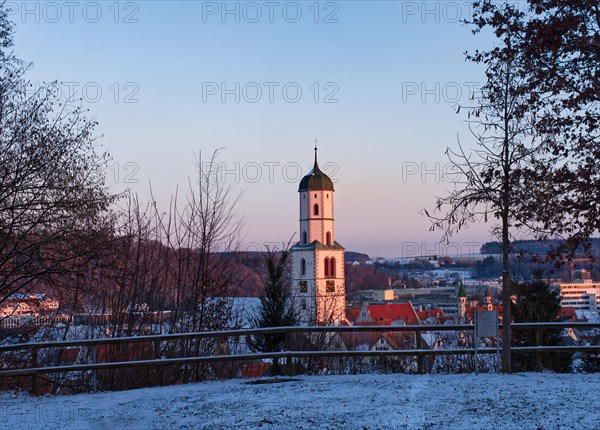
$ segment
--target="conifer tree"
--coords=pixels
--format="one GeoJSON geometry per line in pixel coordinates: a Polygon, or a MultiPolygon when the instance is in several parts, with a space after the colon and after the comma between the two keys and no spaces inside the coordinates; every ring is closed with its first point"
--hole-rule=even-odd
{"type": "MultiPolygon", "coordinates": [[[[252,325],[257,328],[280,327],[297,325],[298,321],[297,313],[292,300],[286,273],[289,257],[289,246],[280,251],[267,247],[264,260],[266,275],[262,276],[262,290],[260,298],[260,305],[252,320],[252,325]]],[[[266,352],[274,352],[281,351],[285,348],[286,336],[282,332],[277,334],[259,335],[254,336],[248,341],[249,346],[253,351],[266,352]]],[[[279,364],[276,358],[273,363],[274,373],[279,373],[279,364]]]]}
{"type": "MultiPolygon", "coordinates": [[[[515,284],[513,288],[516,294],[516,303],[512,303],[512,312],[515,322],[561,322],[560,303],[560,295],[559,290],[551,287],[545,281],[537,280],[529,283],[515,284]]],[[[513,334],[513,342],[515,346],[533,346],[537,345],[550,346],[556,346],[561,344],[561,328],[557,329],[545,329],[537,336],[536,329],[518,329],[513,334]]],[[[540,360],[543,368],[558,372],[569,372],[571,368],[572,354],[568,352],[554,352],[541,355],[540,360]]],[[[516,371],[535,371],[537,367],[535,353],[527,352],[513,355],[513,365],[516,371]]]]}

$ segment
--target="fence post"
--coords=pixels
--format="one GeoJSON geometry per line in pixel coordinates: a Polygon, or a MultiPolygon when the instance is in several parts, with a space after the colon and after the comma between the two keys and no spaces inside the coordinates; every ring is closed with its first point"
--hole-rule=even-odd
{"type": "MultiPolygon", "coordinates": [[[[423,375],[424,371],[424,358],[422,354],[423,353],[418,353],[417,356],[418,373],[423,375]]],[[[422,341],[420,333],[421,332],[417,329],[415,332],[416,340],[416,349],[421,351],[422,347],[422,341]]]]}
{"type": "MultiPolygon", "coordinates": [[[[37,346],[34,345],[31,349],[32,361],[32,367],[37,369],[38,365],[38,350],[37,346]]],[[[38,373],[34,372],[32,379],[32,392],[33,396],[37,396],[38,394],[38,373]]]]}
{"type": "MultiPolygon", "coordinates": [[[[535,351],[535,357],[536,369],[538,372],[542,372],[543,370],[542,362],[541,357],[541,352],[538,350],[539,351],[535,351]]],[[[542,342],[542,338],[541,334],[542,332],[542,328],[538,326],[536,329],[535,336],[536,346],[541,346],[542,342]]]]}
{"type": "MultiPolygon", "coordinates": [[[[92,391],[93,393],[97,393],[97,370],[93,368],[92,373],[92,391]]],[[[97,357],[96,344],[92,344],[92,363],[95,364],[97,363],[97,357]]]]}
{"type": "MultiPolygon", "coordinates": [[[[155,383],[158,387],[162,385],[162,366],[156,366],[155,369],[155,383]]],[[[157,340],[154,343],[155,355],[155,359],[160,359],[161,357],[160,346],[160,342],[161,341],[157,340]]]]}
{"type": "MultiPolygon", "coordinates": [[[[293,372],[292,371],[292,358],[289,354],[286,358],[286,375],[291,376],[293,372]]],[[[287,331],[286,330],[285,347],[286,351],[290,351],[291,343],[291,332],[287,331]]]]}

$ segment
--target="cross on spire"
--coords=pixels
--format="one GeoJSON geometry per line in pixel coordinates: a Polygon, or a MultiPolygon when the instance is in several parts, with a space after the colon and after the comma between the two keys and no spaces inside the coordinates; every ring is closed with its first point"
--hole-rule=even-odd
{"type": "Polygon", "coordinates": [[[315,137],[314,141],[315,147],[314,146],[315,154],[315,166],[317,166],[317,143],[318,141],[316,137],[315,137]]]}

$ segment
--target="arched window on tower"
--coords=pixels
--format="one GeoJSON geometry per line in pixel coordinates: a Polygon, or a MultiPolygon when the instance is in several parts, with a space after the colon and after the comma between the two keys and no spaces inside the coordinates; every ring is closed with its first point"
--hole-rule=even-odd
{"type": "Polygon", "coordinates": [[[302,259],[301,260],[301,276],[305,276],[306,274],[306,262],[304,258],[302,259]]]}
{"type": "Polygon", "coordinates": [[[327,256],[324,260],[324,276],[326,277],[330,276],[329,272],[330,268],[330,261],[328,257],[327,256]]]}
{"type": "Polygon", "coordinates": [[[302,244],[307,244],[307,234],[304,230],[302,233],[302,244]]]}
{"type": "Polygon", "coordinates": [[[332,257],[329,261],[330,266],[329,273],[330,277],[336,277],[336,262],[335,258],[332,257]]]}
{"type": "Polygon", "coordinates": [[[332,233],[328,232],[326,234],[326,245],[331,245],[331,234],[332,233]]]}
{"type": "Polygon", "coordinates": [[[317,216],[319,215],[319,206],[320,205],[316,204],[314,206],[314,215],[317,216]]]}

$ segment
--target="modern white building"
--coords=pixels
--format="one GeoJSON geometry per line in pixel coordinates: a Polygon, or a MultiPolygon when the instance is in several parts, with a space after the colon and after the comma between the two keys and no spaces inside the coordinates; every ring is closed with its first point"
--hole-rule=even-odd
{"type": "Polygon", "coordinates": [[[315,160],[313,168],[299,183],[299,226],[300,240],[291,249],[291,282],[293,298],[298,309],[301,322],[307,324],[339,324],[345,317],[344,248],[335,241],[334,218],[334,189],[332,180],[319,168],[317,160],[317,149],[315,146],[315,160]]]}
{"type": "Polygon", "coordinates": [[[598,301],[600,297],[600,282],[594,282],[590,279],[576,280],[570,283],[562,283],[552,284],[560,289],[562,307],[572,307],[576,310],[589,311],[598,312],[598,301]]]}

